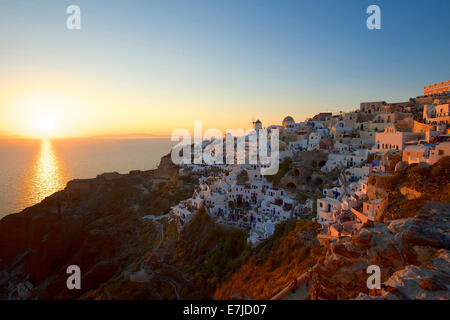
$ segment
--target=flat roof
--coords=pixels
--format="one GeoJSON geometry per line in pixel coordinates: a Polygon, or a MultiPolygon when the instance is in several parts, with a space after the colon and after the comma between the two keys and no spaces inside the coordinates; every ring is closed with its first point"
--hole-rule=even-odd
{"type": "Polygon", "coordinates": [[[339,203],[341,202],[336,199],[331,198],[327,197],[319,199],[318,198],[319,201],[328,202],[335,204],[341,204],[339,203]]]}

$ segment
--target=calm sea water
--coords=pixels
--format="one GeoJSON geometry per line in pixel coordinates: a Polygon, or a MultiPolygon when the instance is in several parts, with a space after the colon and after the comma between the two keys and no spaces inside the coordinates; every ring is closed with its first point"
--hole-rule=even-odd
{"type": "Polygon", "coordinates": [[[93,178],[102,173],[116,171],[120,173],[127,173],[131,170],[147,170],[156,168],[162,156],[170,152],[170,148],[175,144],[168,139],[72,139],[50,140],[0,140],[0,218],[5,215],[16,212],[39,202],[49,195],[64,188],[67,182],[75,178],[93,178]]]}

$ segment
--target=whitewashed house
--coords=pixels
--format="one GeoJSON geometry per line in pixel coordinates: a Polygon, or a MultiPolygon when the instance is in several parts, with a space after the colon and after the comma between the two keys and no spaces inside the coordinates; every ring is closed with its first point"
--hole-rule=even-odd
{"type": "Polygon", "coordinates": [[[410,132],[402,132],[397,130],[394,124],[390,124],[383,132],[376,132],[376,143],[373,150],[379,151],[398,150],[404,150],[406,142],[411,141],[417,140],[418,134],[410,132]]]}
{"type": "Polygon", "coordinates": [[[325,226],[333,222],[334,222],[335,213],[336,214],[340,211],[341,207],[341,202],[335,199],[334,199],[326,197],[325,198],[319,199],[317,201],[317,216],[316,221],[323,226],[325,226]]]}
{"type": "Polygon", "coordinates": [[[319,133],[315,132],[311,132],[308,139],[308,151],[317,150],[318,150],[320,145],[320,141],[322,140],[322,135],[319,133]]]}

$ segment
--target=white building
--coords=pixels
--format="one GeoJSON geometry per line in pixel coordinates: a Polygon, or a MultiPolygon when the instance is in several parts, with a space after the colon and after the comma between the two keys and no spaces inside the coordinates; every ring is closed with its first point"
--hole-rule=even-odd
{"type": "Polygon", "coordinates": [[[320,143],[321,139],[322,141],[322,136],[320,133],[316,132],[311,132],[308,139],[308,149],[306,150],[310,151],[319,149],[320,143]]]}
{"type": "Polygon", "coordinates": [[[349,152],[350,148],[349,150],[349,145],[338,142],[335,142],[334,146],[334,150],[337,152],[341,153],[345,153],[349,152]]]}
{"type": "Polygon", "coordinates": [[[383,132],[377,132],[375,137],[376,143],[374,149],[378,151],[399,150],[404,150],[406,142],[415,140],[419,137],[416,133],[406,132],[402,132],[397,130],[394,124],[390,124],[383,132]]]}
{"type": "Polygon", "coordinates": [[[430,154],[428,162],[429,164],[433,164],[437,162],[442,158],[446,156],[450,156],[450,142],[444,142],[434,146],[432,150],[430,150],[430,154]]]}
{"type": "Polygon", "coordinates": [[[418,163],[423,162],[427,163],[431,165],[437,162],[442,158],[446,156],[450,156],[450,142],[445,142],[435,145],[420,145],[408,146],[403,150],[402,160],[410,164],[418,163]]]}
{"type": "Polygon", "coordinates": [[[410,164],[425,162],[429,159],[430,150],[433,149],[429,146],[421,145],[410,145],[412,146],[407,146],[403,151],[402,160],[410,164]]]}
{"type": "Polygon", "coordinates": [[[323,195],[329,198],[336,199],[343,195],[344,193],[344,189],[341,187],[332,187],[334,188],[323,189],[323,195]]]}
{"type": "Polygon", "coordinates": [[[181,225],[187,224],[194,216],[196,212],[197,211],[192,209],[190,205],[191,203],[191,199],[187,199],[187,200],[181,202],[177,205],[172,207],[169,214],[174,217],[180,222],[181,222],[181,225]]]}
{"type": "Polygon", "coordinates": [[[340,211],[341,207],[341,202],[335,199],[334,199],[326,197],[325,198],[319,199],[317,201],[317,222],[323,226],[325,226],[333,222],[334,222],[335,213],[336,214],[340,211]]]}
{"type": "Polygon", "coordinates": [[[371,221],[375,221],[376,216],[378,212],[379,212],[381,208],[381,204],[384,199],[372,199],[374,200],[369,200],[363,203],[363,214],[367,216],[367,218],[371,221]]]}
{"type": "Polygon", "coordinates": [[[432,105],[426,105],[424,106],[423,115],[423,119],[425,123],[439,125],[449,124],[450,120],[450,104],[446,103],[448,104],[432,105]]]}
{"type": "Polygon", "coordinates": [[[262,130],[262,122],[259,120],[258,120],[254,122],[254,129],[256,132],[260,132],[258,131],[262,130]]]}
{"type": "Polygon", "coordinates": [[[301,139],[303,140],[293,141],[289,142],[289,149],[293,151],[307,150],[308,146],[308,140],[306,139],[301,139]]]}

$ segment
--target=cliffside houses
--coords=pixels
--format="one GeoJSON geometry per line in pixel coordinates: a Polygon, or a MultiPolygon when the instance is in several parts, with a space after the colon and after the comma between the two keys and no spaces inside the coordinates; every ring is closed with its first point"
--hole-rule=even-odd
{"type": "MultiPolygon", "coordinates": [[[[299,164],[299,168],[292,168],[284,185],[287,189],[273,186],[260,172],[261,166],[248,164],[211,166],[188,164],[180,166],[180,174],[196,172],[204,175],[192,197],[171,208],[170,213],[178,222],[181,227],[189,222],[195,212],[202,207],[219,223],[236,226],[248,231],[250,241],[254,243],[271,236],[277,224],[283,221],[296,218],[300,215],[315,212],[314,220],[323,226],[322,236],[331,239],[350,235],[365,223],[376,220],[377,214],[384,209],[386,201],[369,193],[368,179],[370,175],[390,175],[388,171],[393,170],[392,161],[400,156],[402,161],[408,164],[433,164],[443,157],[450,155],[449,106],[450,92],[434,95],[419,96],[406,102],[388,103],[384,101],[362,102],[358,110],[338,114],[322,113],[298,123],[290,116],[285,117],[280,125],[275,124],[267,127],[269,132],[273,129],[280,130],[280,163],[291,158],[293,166],[299,164]],[[321,190],[322,196],[310,196],[300,204],[295,197],[300,184],[317,177],[318,173],[302,172],[302,161],[309,163],[314,170],[320,169],[322,176],[338,171],[339,177],[334,184],[321,190]],[[301,160],[302,154],[307,158],[310,152],[317,152],[317,159],[301,160]],[[245,181],[241,181],[242,170],[246,170],[245,181]],[[208,171],[212,166],[216,170],[213,176],[208,171]]],[[[263,129],[262,123],[258,120],[255,124],[255,131],[263,129]]],[[[245,159],[248,159],[248,142],[245,147],[245,159]]]]}
{"type": "Polygon", "coordinates": [[[412,132],[404,132],[397,130],[394,124],[390,124],[383,132],[376,133],[376,144],[373,150],[381,151],[396,150],[403,150],[407,142],[413,142],[418,143],[419,134],[412,132]]]}
{"type": "Polygon", "coordinates": [[[327,225],[335,221],[336,216],[339,212],[341,208],[341,202],[338,200],[333,198],[327,197],[316,200],[318,201],[317,202],[317,219],[316,221],[322,225],[322,226],[327,225]]]}
{"type": "Polygon", "coordinates": [[[428,144],[407,146],[404,150],[402,156],[402,160],[409,164],[426,163],[430,165],[435,163],[445,156],[450,156],[450,142],[442,142],[444,143],[428,144]]]}
{"type": "Polygon", "coordinates": [[[191,221],[197,211],[197,209],[196,208],[192,206],[192,202],[190,198],[186,200],[182,201],[178,204],[175,206],[171,207],[170,211],[170,215],[173,220],[177,222],[177,224],[181,227],[188,223],[190,221],[191,221]]]}
{"type": "Polygon", "coordinates": [[[207,213],[219,223],[240,227],[249,231],[249,241],[260,241],[272,235],[276,224],[292,218],[298,202],[287,194],[286,190],[272,187],[272,183],[256,173],[257,169],[250,168],[248,176],[252,176],[252,180],[242,184],[238,184],[238,171],[245,170],[241,167],[235,167],[230,173],[221,175],[210,179],[201,178],[199,183],[191,198],[183,201],[170,209],[170,216],[182,227],[188,223],[200,208],[204,207],[207,213]],[[210,185],[205,181],[211,180],[210,185]]]}
{"type": "Polygon", "coordinates": [[[423,111],[423,117],[424,123],[437,125],[444,126],[448,125],[450,121],[450,112],[449,108],[450,104],[446,103],[447,104],[439,104],[425,105],[423,111]]]}
{"type": "Polygon", "coordinates": [[[322,171],[327,172],[340,168],[349,168],[362,165],[367,159],[369,153],[367,149],[358,149],[353,151],[349,151],[351,147],[347,146],[347,148],[342,147],[334,152],[329,154],[328,159],[324,166],[321,169],[322,171]]]}

